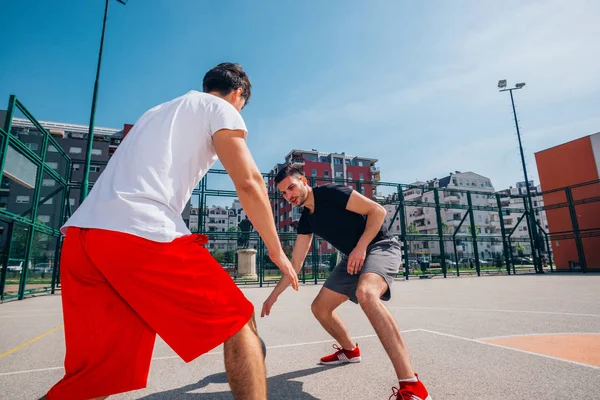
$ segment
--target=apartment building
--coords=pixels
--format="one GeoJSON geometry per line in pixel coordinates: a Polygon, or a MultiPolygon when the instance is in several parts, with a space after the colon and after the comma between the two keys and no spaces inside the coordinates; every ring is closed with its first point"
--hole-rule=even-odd
{"type": "MultiPolygon", "coordinates": [[[[432,235],[438,235],[438,223],[436,211],[432,206],[435,202],[434,191],[427,188],[438,188],[439,204],[458,205],[464,206],[468,205],[467,191],[474,191],[479,192],[471,196],[473,206],[496,206],[495,192],[490,178],[471,172],[463,172],[457,171],[441,179],[435,179],[425,182],[419,181],[412,184],[402,192],[404,201],[410,204],[405,207],[407,230],[411,234],[432,235]],[[450,189],[461,190],[460,193],[442,190],[446,188],[450,189]],[[413,203],[428,203],[420,206],[413,203]]],[[[474,250],[470,238],[464,237],[470,234],[470,219],[468,216],[458,231],[457,242],[447,241],[443,245],[448,258],[452,258],[455,248],[459,258],[468,257],[473,257],[474,250]]],[[[498,213],[480,210],[474,210],[475,227],[478,237],[499,235],[500,229],[498,213]]],[[[453,209],[449,207],[440,209],[443,233],[449,235],[455,232],[468,211],[463,209],[453,209]]],[[[439,255],[440,251],[439,241],[422,240],[409,243],[409,250],[412,254],[439,255]]],[[[502,245],[486,241],[478,244],[479,255],[483,259],[490,259],[502,251],[502,245]]],[[[384,205],[388,213],[384,222],[388,227],[398,206],[389,203],[384,205]]],[[[391,233],[400,234],[400,225],[399,220],[397,216],[390,229],[391,233]]],[[[393,196],[387,200],[395,200],[393,196]]]]}
{"type": "MultiPolygon", "coordinates": [[[[199,225],[199,209],[193,206],[190,211],[190,222],[189,227],[192,232],[202,231],[206,233],[215,232],[220,232],[237,231],[239,223],[247,217],[240,204],[239,199],[234,199],[231,206],[213,206],[205,207],[203,216],[204,224],[204,231],[199,225]]],[[[231,240],[215,237],[208,244],[208,249],[216,249],[220,251],[227,251],[231,250],[235,251],[237,248],[237,240],[231,240]]]]}
{"type": "MultiPolygon", "coordinates": [[[[527,198],[527,188],[524,181],[522,182],[517,182],[515,186],[497,192],[503,195],[501,201],[503,209],[503,218],[507,235],[514,229],[526,206],[527,198]]],[[[541,194],[541,187],[536,185],[531,180],[529,183],[535,217],[538,227],[538,232],[541,229],[548,233],[548,222],[545,210],[536,208],[544,206],[544,200],[541,194]]],[[[529,239],[529,229],[526,219],[522,219],[511,238],[524,239],[529,239]]],[[[521,242],[518,244],[524,248],[523,254],[527,255],[532,254],[530,242],[521,242]]],[[[519,255],[515,245],[513,245],[513,255],[519,255]]]]}

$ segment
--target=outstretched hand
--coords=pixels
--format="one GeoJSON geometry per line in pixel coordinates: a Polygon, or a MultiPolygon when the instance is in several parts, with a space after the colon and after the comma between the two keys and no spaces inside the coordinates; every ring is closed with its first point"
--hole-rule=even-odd
{"type": "Polygon", "coordinates": [[[290,261],[284,252],[281,250],[273,255],[269,254],[270,259],[277,265],[284,275],[289,279],[292,286],[297,292],[298,288],[298,278],[297,274],[290,261]]]}
{"type": "Polygon", "coordinates": [[[262,310],[261,313],[261,317],[269,316],[272,307],[276,301],[278,299],[271,295],[267,298],[263,304],[262,310]]]}

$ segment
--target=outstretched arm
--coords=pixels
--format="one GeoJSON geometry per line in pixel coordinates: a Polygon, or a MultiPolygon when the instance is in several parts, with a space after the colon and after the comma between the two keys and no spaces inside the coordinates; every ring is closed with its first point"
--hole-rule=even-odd
{"type": "MultiPolygon", "coordinates": [[[[311,244],[313,235],[311,234],[306,235],[302,234],[298,234],[294,248],[292,258],[292,265],[297,274],[301,269],[311,244]]],[[[278,298],[280,294],[284,292],[290,284],[290,281],[288,277],[284,275],[276,286],[271,294],[264,303],[262,308],[261,317],[268,316],[273,305],[278,298]]]]}
{"type": "Polygon", "coordinates": [[[213,134],[213,141],[217,155],[233,182],[241,204],[253,225],[267,246],[269,257],[279,268],[295,289],[298,290],[298,280],[297,275],[281,246],[274,222],[274,218],[263,178],[247,146],[245,131],[222,129],[213,134]]]}

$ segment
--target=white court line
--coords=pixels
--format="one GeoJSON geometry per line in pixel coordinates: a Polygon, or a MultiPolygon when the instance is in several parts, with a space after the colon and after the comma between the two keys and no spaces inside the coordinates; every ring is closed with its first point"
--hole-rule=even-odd
{"type": "Polygon", "coordinates": [[[554,332],[550,333],[540,333],[520,334],[516,334],[500,336],[490,337],[478,338],[474,340],[481,341],[492,340],[509,338],[518,337],[524,337],[547,336],[570,335],[600,335],[600,332],[554,332]]]}
{"type": "MultiPolygon", "coordinates": [[[[38,372],[43,372],[63,369],[63,367],[51,367],[49,368],[37,369],[17,371],[10,372],[0,373],[0,377],[5,376],[38,372]]],[[[328,339],[330,340],[317,341],[313,342],[295,343],[291,344],[279,345],[267,347],[267,349],[283,348],[288,347],[295,347],[316,344],[320,344],[334,342],[334,339],[328,339]]],[[[162,357],[156,357],[152,358],[153,361],[158,360],[164,360],[180,358],[179,356],[166,356],[162,357]]],[[[370,335],[366,335],[354,337],[354,339],[364,339],[369,338],[376,337],[375,333],[370,335]]],[[[205,353],[204,356],[209,355],[216,355],[223,354],[222,350],[217,352],[213,352],[205,353]]],[[[401,333],[407,333],[420,331],[420,329],[413,329],[401,331],[401,333]]]]}
{"type": "Polygon", "coordinates": [[[432,307],[425,307],[397,306],[389,306],[386,308],[395,309],[407,309],[426,310],[449,311],[473,311],[494,312],[517,313],[546,314],[553,315],[578,316],[595,317],[600,318],[599,314],[570,313],[560,312],[541,311],[519,310],[493,309],[468,308],[432,307]]]}
{"type": "Polygon", "coordinates": [[[51,316],[62,315],[62,313],[45,313],[43,314],[34,314],[14,315],[6,315],[4,316],[0,315],[0,318],[25,318],[30,317],[47,316],[51,316]]]}
{"type": "MultiPolygon", "coordinates": [[[[272,346],[267,346],[267,349],[271,349],[286,348],[304,346],[309,345],[329,343],[336,341],[333,339],[326,340],[318,341],[299,343],[278,345],[272,346]]],[[[363,339],[377,337],[375,333],[370,335],[366,335],[353,337],[353,339],[363,339]]],[[[159,360],[179,358],[179,356],[167,356],[161,357],[153,358],[153,360],[159,360]]],[[[419,331],[421,329],[413,329],[411,330],[406,330],[400,332],[402,333],[407,333],[419,331]]],[[[207,353],[204,355],[219,354],[223,354],[222,350],[217,352],[213,352],[207,353]]]]}
{"type": "Polygon", "coordinates": [[[420,329],[421,331],[429,333],[452,338],[471,342],[504,349],[545,358],[553,360],[558,361],[564,362],[576,365],[600,370],[600,367],[588,364],[573,361],[543,354],[528,351],[510,347],[491,343],[486,342],[475,339],[467,338],[458,336],[430,330],[424,329],[420,329]]]}
{"type": "Polygon", "coordinates": [[[4,313],[20,313],[41,312],[62,312],[62,310],[60,309],[25,309],[21,310],[17,309],[13,310],[1,310],[0,308],[0,316],[4,313]]]}

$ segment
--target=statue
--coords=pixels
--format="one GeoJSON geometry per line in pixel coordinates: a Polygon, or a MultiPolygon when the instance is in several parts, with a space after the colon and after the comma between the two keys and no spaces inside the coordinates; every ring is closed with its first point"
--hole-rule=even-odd
{"type": "Polygon", "coordinates": [[[242,232],[238,239],[238,247],[245,249],[249,247],[250,232],[254,231],[253,230],[253,225],[246,215],[244,220],[241,221],[238,225],[239,230],[242,232]]]}

